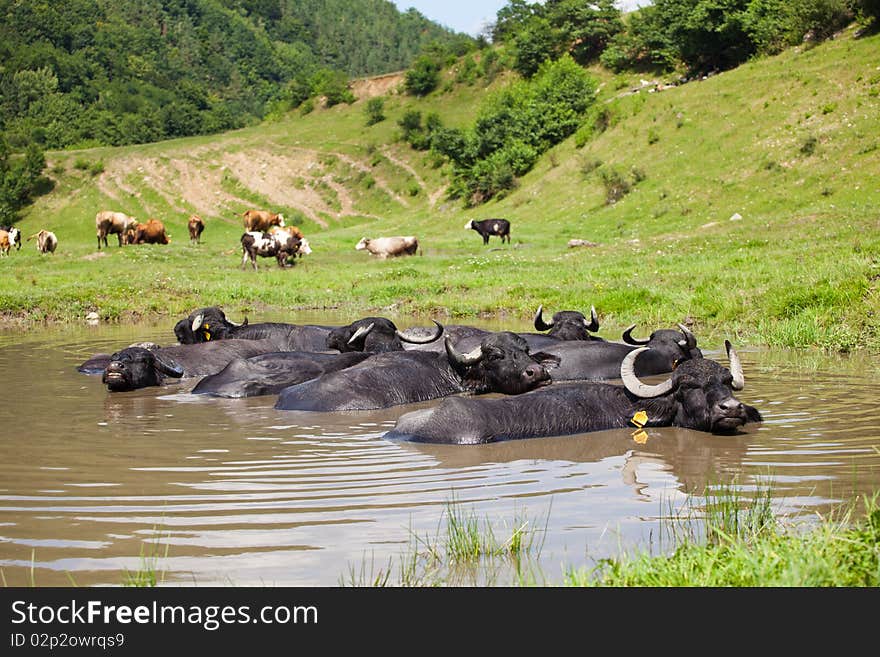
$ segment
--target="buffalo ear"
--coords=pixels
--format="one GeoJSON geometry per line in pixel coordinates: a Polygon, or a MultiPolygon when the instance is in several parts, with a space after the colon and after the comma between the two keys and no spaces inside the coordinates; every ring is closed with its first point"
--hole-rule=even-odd
{"type": "Polygon", "coordinates": [[[558,367],[561,362],[561,358],[559,356],[542,352],[538,352],[530,356],[546,368],[553,368],[558,367]]]}
{"type": "Polygon", "coordinates": [[[154,357],[154,363],[153,365],[156,370],[168,376],[175,378],[182,378],[185,369],[168,356],[160,356],[157,352],[152,352],[154,357]]]}

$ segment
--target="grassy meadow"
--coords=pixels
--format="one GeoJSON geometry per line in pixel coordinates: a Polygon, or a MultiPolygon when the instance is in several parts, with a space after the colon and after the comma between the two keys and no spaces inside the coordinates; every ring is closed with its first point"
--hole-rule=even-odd
{"type": "Polygon", "coordinates": [[[366,97],[353,104],[293,112],[274,121],[230,133],[129,147],[46,153],[52,185],[17,222],[25,238],[43,228],[55,231],[60,243],[55,255],[39,255],[31,241],[1,260],[0,326],[30,326],[43,322],[80,322],[93,310],[104,320],[125,322],[152,315],[178,317],[199,306],[220,304],[234,319],[295,316],[296,311],[330,309],[356,318],[368,314],[425,317],[460,323],[476,317],[510,318],[522,325],[542,303],[546,312],[597,307],[604,337],[619,339],[621,329],[638,322],[638,335],[686,321],[705,345],[729,338],[736,344],[880,351],[880,34],[859,38],[851,30],[813,48],[800,47],[709,78],[650,93],[637,76],[593,70],[601,85],[594,113],[602,112],[610,127],[573,136],[549,151],[506,197],[470,209],[444,195],[449,173],[431,153],[414,151],[401,140],[397,121],[405,111],[437,112],[446,126],[468,126],[484,98],[506,78],[457,84],[453,66],[439,90],[420,100],[390,89],[385,96],[385,121],[366,127],[366,97]],[[277,210],[306,233],[314,252],[283,271],[270,258],[259,261],[259,271],[241,267],[241,213],[250,207],[277,210]],[[163,220],[170,231],[172,244],[118,247],[112,235],[109,248],[98,250],[93,216],[105,208],[163,220]],[[417,235],[422,254],[382,262],[353,247],[362,236],[417,235]],[[512,222],[512,244],[502,246],[495,237],[486,248],[476,232],[462,228],[469,218],[506,217],[512,222]],[[185,223],[192,212],[208,222],[201,245],[189,244],[185,223]],[[628,182],[630,191],[609,205],[603,179],[628,182]],[[584,239],[596,245],[568,248],[570,239],[584,239]]]}

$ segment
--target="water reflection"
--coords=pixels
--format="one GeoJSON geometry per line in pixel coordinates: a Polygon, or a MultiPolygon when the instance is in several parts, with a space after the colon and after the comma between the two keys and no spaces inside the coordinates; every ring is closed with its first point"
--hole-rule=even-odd
{"type": "MultiPolygon", "coordinates": [[[[715,436],[679,429],[648,429],[645,443],[637,443],[629,429],[465,447],[388,442],[382,436],[402,412],[430,404],[358,413],[322,414],[274,410],[274,398],[220,399],[189,395],[193,381],[111,395],[96,377],[75,373],[75,366],[93,354],[139,341],[172,342],[169,325],[146,325],[0,333],[0,380],[4,381],[3,397],[16,403],[0,405],[0,567],[8,585],[29,585],[32,565],[36,585],[116,584],[155,550],[169,584],[228,585],[337,585],[351,566],[366,559],[382,565],[406,552],[414,535],[436,535],[448,503],[454,500],[501,530],[523,515],[547,526],[540,561],[550,582],[560,582],[563,565],[577,567],[633,548],[655,548],[664,515],[687,496],[735,482],[747,491],[772,479],[775,511],[801,517],[828,511],[837,503],[877,489],[880,481],[880,441],[874,419],[876,359],[798,352],[739,349],[747,382],[740,398],[760,409],[766,420],[735,436],[715,436]]],[[[325,316],[297,321],[329,321],[325,316]]]]}

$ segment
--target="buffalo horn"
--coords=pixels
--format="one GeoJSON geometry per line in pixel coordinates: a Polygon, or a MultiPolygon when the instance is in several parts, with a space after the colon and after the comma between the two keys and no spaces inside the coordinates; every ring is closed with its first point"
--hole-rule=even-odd
{"type": "Polygon", "coordinates": [[[542,315],[543,307],[542,303],[538,308],[535,315],[534,320],[534,325],[537,331],[545,331],[550,329],[553,327],[554,323],[551,319],[551,323],[546,323],[543,319],[542,315]]]}
{"type": "Polygon", "coordinates": [[[242,323],[236,323],[232,321],[227,318],[226,321],[231,325],[235,327],[244,327],[248,325],[248,319],[249,318],[245,317],[242,323]]]}
{"type": "Polygon", "coordinates": [[[729,341],[725,340],[725,347],[729,359],[730,369],[732,376],[732,380],[731,387],[735,390],[742,390],[744,387],[744,378],[742,366],[739,357],[729,341]]]}
{"type": "Polygon", "coordinates": [[[445,338],[445,346],[447,354],[450,360],[457,364],[464,366],[468,366],[476,364],[482,359],[483,355],[481,345],[470,352],[463,354],[457,351],[452,344],[451,338],[448,334],[445,338]]]}
{"type": "Polygon", "coordinates": [[[192,323],[191,330],[194,332],[198,330],[201,326],[204,320],[204,313],[199,313],[194,319],[192,323]]]}
{"type": "Polygon", "coordinates": [[[431,320],[436,324],[437,329],[434,335],[423,338],[408,337],[398,330],[396,330],[396,335],[404,342],[415,344],[426,344],[437,340],[443,335],[444,328],[440,323],[435,320],[431,320]]]}
{"type": "Polygon", "coordinates": [[[649,343],[649,339],[639,339],[632,337],[631,333],[635,328],[637,324],[631,324],[623,333],[622,337],[625,343],[632,345],[645,345],[649,343]]]}
{"type": "Polygon", "coordinates": [[[680,346],[688,350],[693,350],[696,346],[696,339],[692,332],[688,329],[682,324],[678,322],[678,326],[684,336],[684,339],[678,342],[679,346],[680,346]]]}
{"type": "Polygon", "coordinates": [[[640,381],[636,375],[634,370],[635,360],[640,353],[647,350],[647,347],[641,347],[632,351],[623,359],[620,369],[621,378],[626,389],[633,394],[643,398],[647,398],[656,397],[667,393],[673,388],[673,381],[671,377],[659,384],[653,385],[649,385],[640,381]]]}
{"type": "Polygon", "coordinates": [[[585,326],[587,331],[594,332],[598,331],[599,327],[599,323],[597,314],[594,306],[591,306],[591,320],[588,324],[585,320],[585,326]]]}
{"type": "Polygon", "coordinates": [[[351,345],[355,343],[359,338],[365,338],[374,327],[374,323],[370,323],[370,324],[366,326],[362,326],[358,328],[347,342],[347,344],[351,345]]]}
{"type": "Polygon", "coordinates": [[[184,369],[174,361],[170,359],[163,360],[159,355],[153,352],[154,364],[154,368],[158,371],[168,376],[176,378],[181,378],[184,373],[184,369]]]}

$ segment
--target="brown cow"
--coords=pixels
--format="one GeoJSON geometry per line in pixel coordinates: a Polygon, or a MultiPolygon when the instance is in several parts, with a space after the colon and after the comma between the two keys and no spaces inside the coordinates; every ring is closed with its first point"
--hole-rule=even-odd
{"type": "Polygon", "coordinates": [[[121,212],[109,211],[101,211],[96,214],[95,221],[98,244],[100,250],[102,242],[105,247],[107,246],[107,236],[110,234],[117,234],[120,248],[124,242],[124,235],[129,228],[137,222],[135,218],[121,212]]]}
{"type": "Polygon", "coordinates": [[[188,222],[188,229],[191,242],[200,243],[200,237],[205,227],[205,223],[203,219],[197,215],[191,215],[188,222]]]}
{"type": "Polygon", "coordinates": [[[145,223],[138,222],[127,231],[125,241],[126,244],[167,244],[171,241],[165,230],[164,224],[155,218],[151,218],[145,223]]]}
{"type": "Polygon", "coordinates": [[[57,236],[52,232],[44,229],[27,238],[27,242],[37,237],[37,250],[41,253],[54,253],[58,244],[57,236]]]}
{"type": "Polygon", "coordinates": [[[263,232],[268,231],[271,226],[275,225],[285,227],[283,216],[279,212],[278,214],[262,210],[248,210],[243,213],[245,231],[263,232]]]}
{"type": "Polygon", "coordinates": [[[0,230],[0,254],[5,256],[9,253],[11,246],[10,240],[10,236],[8,232],[4,230],[0,230]]]}

